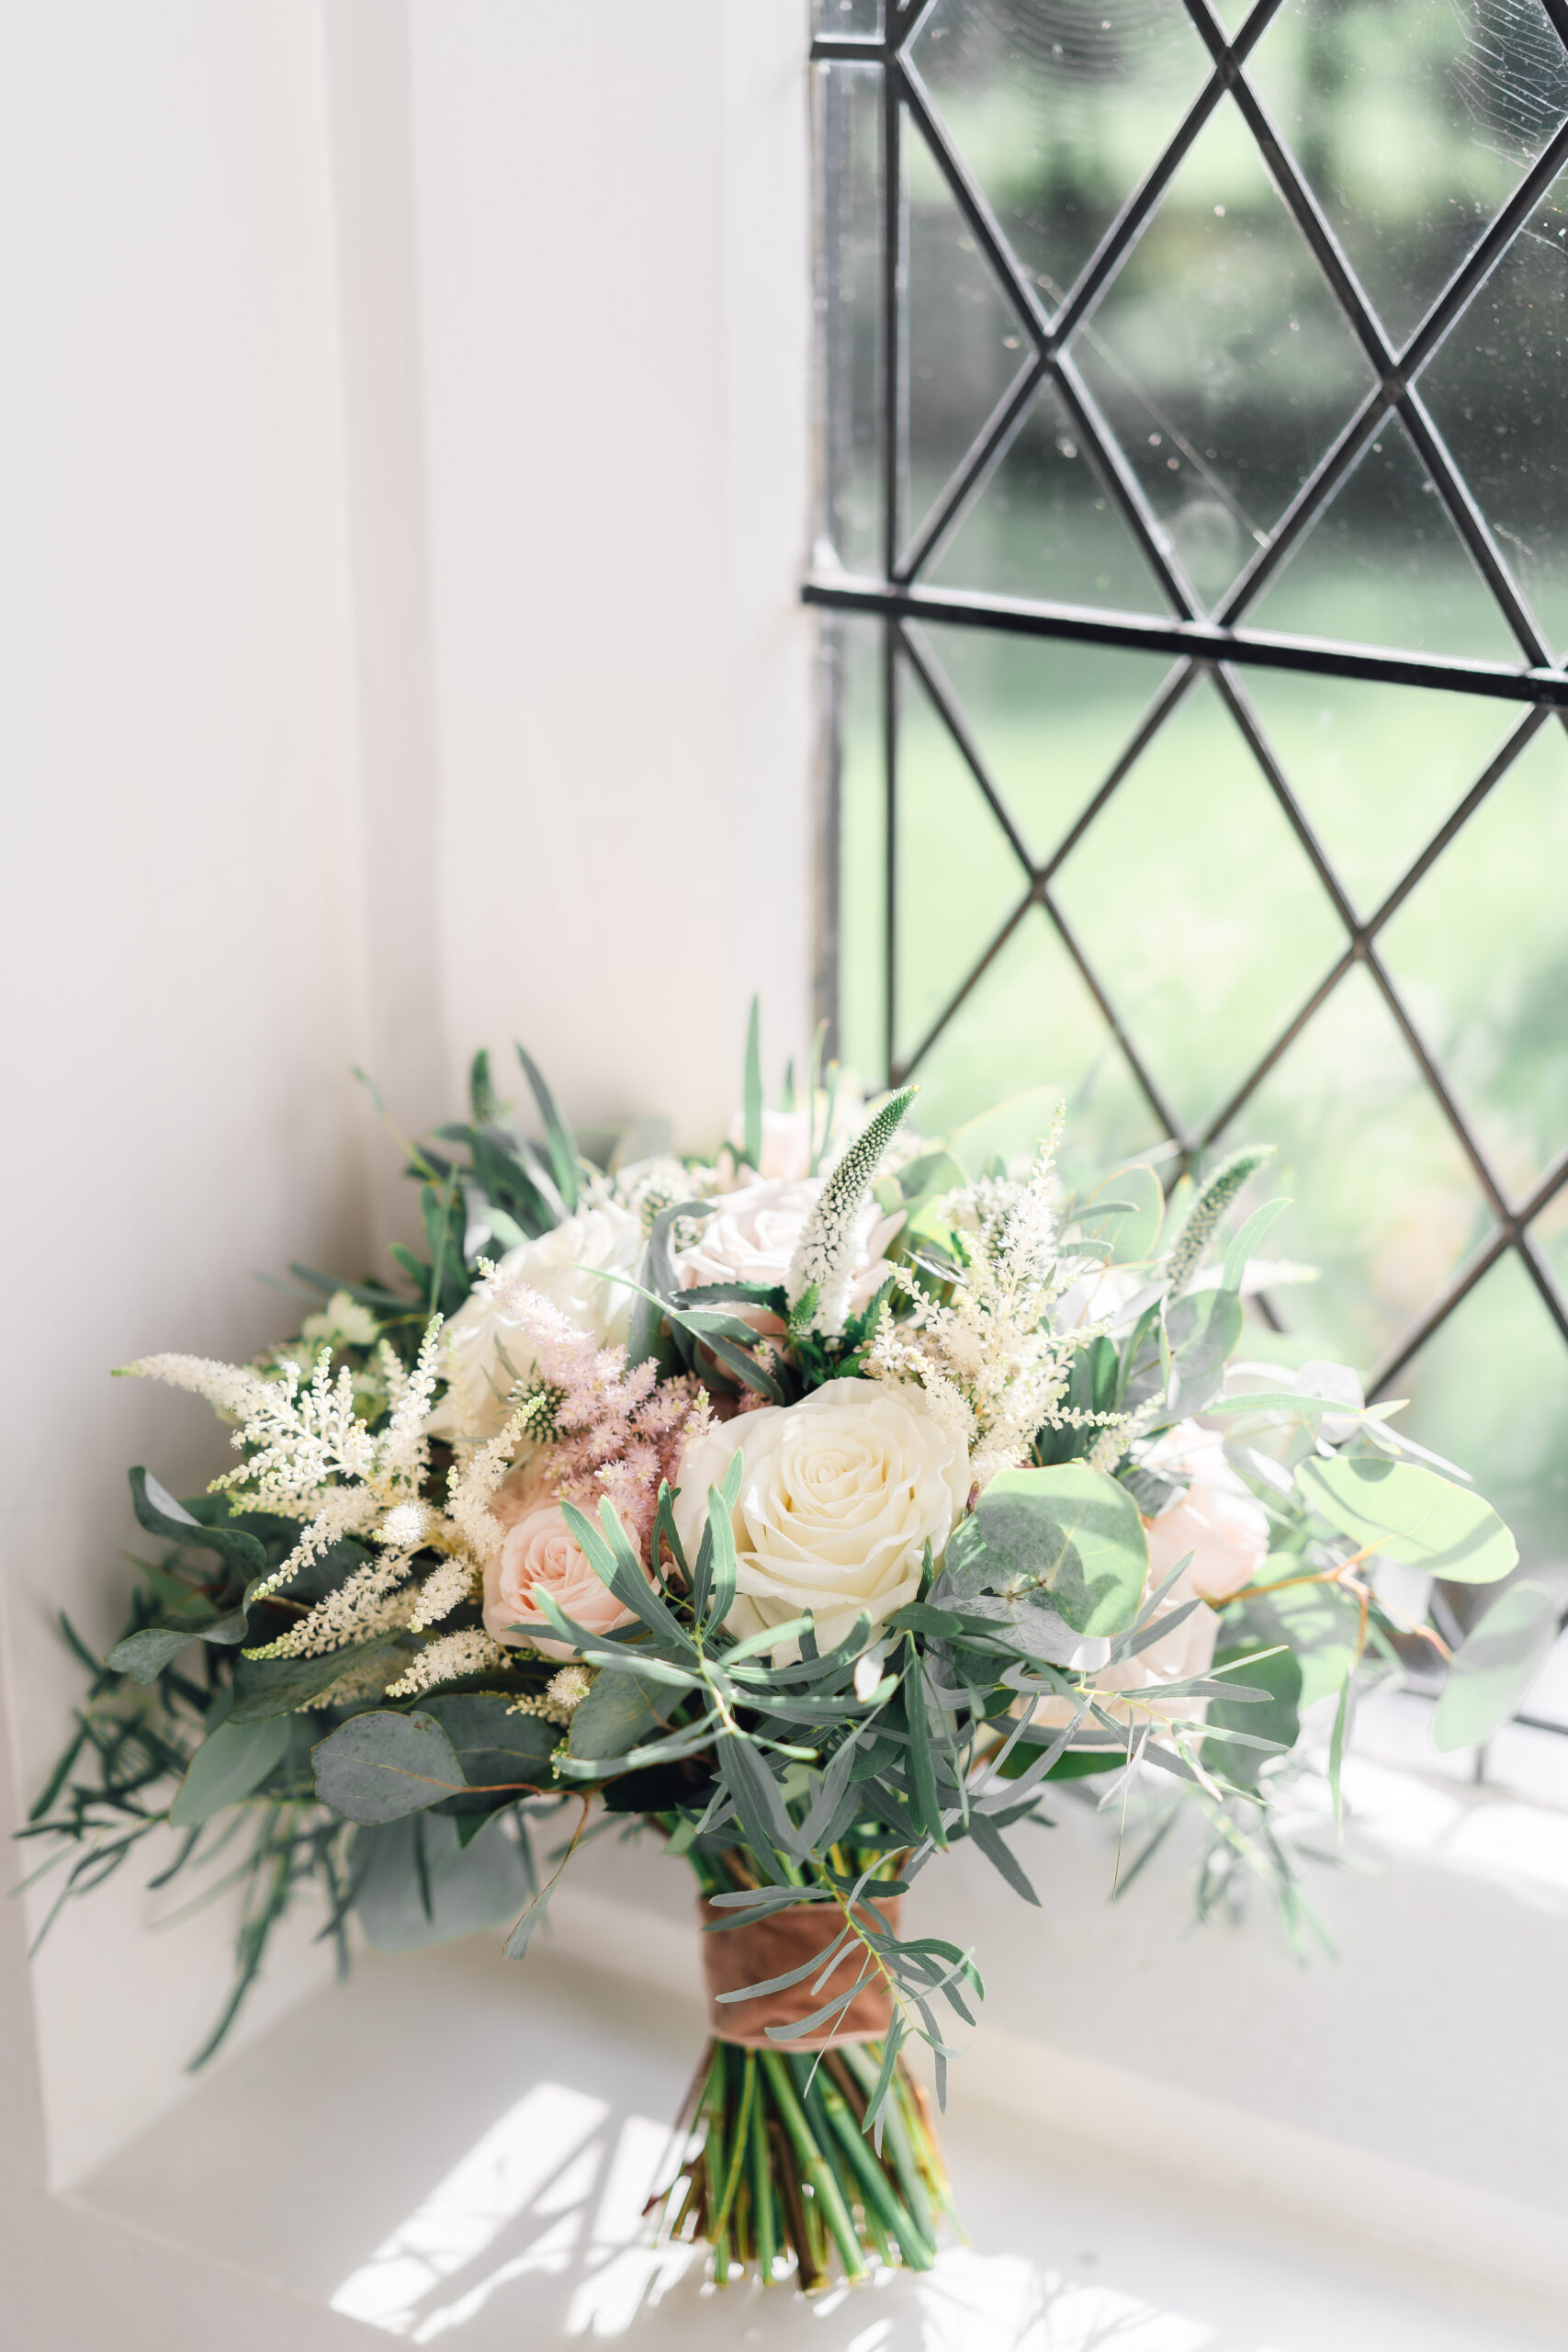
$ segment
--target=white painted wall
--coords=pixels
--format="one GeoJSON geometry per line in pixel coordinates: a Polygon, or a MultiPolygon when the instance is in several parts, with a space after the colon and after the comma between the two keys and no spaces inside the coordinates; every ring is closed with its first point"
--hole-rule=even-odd
{"type": "MultiPolygon", "coordinates": [[[[403,1187],[347,1070],[367,1062],[410,1127],[451,1110],[471,1045],[525,1035],[585,1123],[667,1108],[695,1136],[728,1114],[747,995],[764,986],[780,1059],[806,1025],[809,771],[808,628],[794,594],[807,529],[804,0],[692,0],[682,44],[637,0],[577,10],[509,0],[65,0],[0,11],[0,748],[9,816],[2,956],[8,1037],[4,1203],[11,1330],[0,1408],[6,1446],[1,1729],[19,1808],[60,1745],[80,1682],[51,1626],[63,1606],[96,1647],[118,1630],[129,1460],[187,1492],[224,1464],[222,1439],[194,1401],[109,1382],[109,1366],[161,1346],[243,1356],[295,1317],[249,1271],[363,1262],[409,1214],[403,1187]]],[[[135,1862],[92,1903],[63,1914],[22,1993],[22,1905],[4,1907],[5,2162],[22,2179],[73,2177],[168,2100],[226,1975],[227,1910],[163,1937],[135,1862]]],[[[260,2030],[321,1970],[301,1930],[250,2020],[260,2030]]]]}
{"type": "MultiPolygon", "coordinates": [[[[287,1326],[286,1306],[249,1277],[295,1256],[352,1261],[362,1244],[363,1117],[344,1074],[360,1052],[361,926],[333,265],[318,26],[308,0],[72,0],[6,12],[0,74],[0,766],[6,798],[4,974],[6,1145],[0,1168],[8,1330],[0,1411],[8,1466],[1,1538],[14,1741],[22,1788],[36,1789],[81,1688],[51,1623],[64,1607],[96,1647],[118,1632],[129,1532],[123,1464],[148,1460],[181,1492],[222,1467],[222,1435],[192,1401],[109,1380],[109,1367],[160,1346],[241,1355],[287,1326]]],[[[217,1989],[228,1923],[149,1939],[140,1868],[60,1924],[33,1980],[55,2165],[69,2173],[164,2095],[217,1989]]]]}
{"type": "Polygon", "coordinates": [[[779,1061],[806,1034],[811,743],[805,679],[809,625],[795,597],[807,523],[805,9],[794,0],[688,0],[674,11],[621,0],[582,7],[518,6],[516,0],[412,0],[413,117],[426,377],[442,810],[440,886],[453,1053],[520,1036],[558,1072],[571,1113],[587,1125],[662,1111],[695,1143],[719,1133],[732,1108],[747,998],[763,989],[779,1061]]]}

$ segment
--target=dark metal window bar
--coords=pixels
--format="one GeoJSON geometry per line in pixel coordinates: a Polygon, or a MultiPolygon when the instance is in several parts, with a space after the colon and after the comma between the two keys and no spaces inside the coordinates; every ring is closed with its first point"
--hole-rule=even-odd
{"type": "MultiPolygon", "coordinates": [[[[1362,964],[1381,994],[1496,1220],[1493,1230],[1377,1366],[1368,1394],[1380,1396],[1506,1250],[1517,1254],[1566,1345],[1568,1307],[1530,1232],[1532,1222],[1568,1182],[1568,1149],[1559,1154],[1521,1204],[1511,1205],[1472,1126],[1419,1035],[1379,954],[1379,933],[1553,713],[1568,727],[1568,678],[1516,588],[1480,507],[1420,396],[1419,376],[1568,163],[1568,120],[1559,125],[1402,348],[1390,340],[1306,180],[1246,75],[1247,62],[1285,0],[1259,0],[1233,39],[1206,0],[1182,0],[1209,56],[1210,74],[1163,152],[1124,204],[1057,309],[1048,309],[925,88],[910,50],[938,0],[885,0],[880,33],[817,36],[812,62],[871,65],[881,74],[880,398],[883,466],[881,576],[862,576],[820,564],[802,587],[805,601],[829,613],[871,616],[882,622],[883,749],[887,813],[885,974],[887,1078],[901,1083],[929,1054],[1031,908],[1042,907],[1101,1012],[1145,1099],[1185,1167],[1225,1129],[1351,967],[1362,964]],[[1377,379],[1211,617],[1207,615],[1075,359],[1074,342],[1126,260],[1190,149],[1226,93],[1232,94],[1278,188],[1377,379]],[[1184,1129],[1118,1016],[1112,993],[1066,922],[1051,887],[1064,861],[1194,683],[1212,677],[1345,930],[1343,952],[1219,1110],[1197,1131],[1184,1129]],[[1468,794],[1379,907],[1359,920],[1273,752],[1244,684],[1251,668],[1302,672],[1499,698],[1523,707],[1517,722],[1468,794]],[[1247,628],[1244,616],[1393,412],[1400,418],[1520,650],[1518,666],[1247,628]],[[922,622],[1168,654],[1175,665],[1076,822],[1043,864],[1032,860],[919,626],[922,622]],[[898,1057],[894,1035],[900,950],[896,890],[899,678],[904,663],[915,671],[1019,862],[1021,899],[913,1051],[898,1057]],[[1077,436],[1170,605],[1172,618],[923,585],[921,575],[987,485],[1044,379],[1055,384],[1077,436]],[[1032,347],[1027,363],[985,422],[910,546],[900,545],[908,481],[908,201],[901,153],[908,113],[1032,347]]],[[[835,1014],[838,902],[829,854],[820,902],[829,933],[822,959],[824,1012],[835,1014]]],[[[1568,0],[1541,0],[1557,37],[1568,50],[1568,0]]],[[[829,232],[838,196],[829,155],[819,195],[829,232]]],[[[1563,1732],[1568,1726],[1525,1715],[1527,1726],[1563,1732]]]]}

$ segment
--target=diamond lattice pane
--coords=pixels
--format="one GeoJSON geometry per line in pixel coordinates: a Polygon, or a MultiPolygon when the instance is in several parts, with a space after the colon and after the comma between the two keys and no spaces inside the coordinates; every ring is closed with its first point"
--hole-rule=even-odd
{"type": "Polygon", "coordinates": [[[896,858],[897,956],[896,1053],[901,1064],[914,1052],[998,934],[1029,887],[1029,878],[984,798],[976,781],[918,677],[907,672],[899,737],[896,858]]]}
{"type": "Polygon", "coordinates": [[[1516,1199],[1530,1191],[1551,1159],[1568,1143],[1568,927],[1563,913],[1568,865],[1568,740],[1560,722],[1548,720],[1380,934],[1380,954],[1402,1001],[1475,1132],[1494,1172],[1516,1199]]]}
{"type": "Polygon", "coordinates": [[[1514,1532],[1525,1567],[1533,1574],[1568,1569],[1568,1348],[1519,1257],[1509,1250],[1393,1382],[1393,1393],[1410,1399],[1395,1426],[1466,1470],[1514,1532]]]}
{"type": "Polygon", "coordinates": [[[908,350],[908,512],[902,537],[910,537],[1032,353],[1017,311],[978,247],[929,148],[906,118],[905,148],[908,200],[907,300],[908,350]]]}
{"type": "Polygon", "coordinates": [[[1068,855],[1055,886],[1064,912],[1134,1044],[1180,1118],[1194,1129],[1216,1113],[1344,947],[1344,933],[1241,734],[1211,681],[1190,690],[1068,855]]]}
{"type": "Polygon", "coordinates": [[[1518,643],[1448,512],[1403,424],[1390,414],[1320,515],[1310,525],[1244,618],[1249,628],[1506,662],[1519,659],[1518,643]]]}
{"type": "Polygon", "coordinates": [[[1568,1185],[1562,1185],[1553,1193],[1529,1227],[1530,1238],[1551,1279],[1558,1300],[1568,1308],[1568,1185]]]}
{"type": "Polygon", "coordinates": [[[1393,342],[1403,344],[1568,111],[1568,57],[1540,0],[1461,0],[1440,7],[1428,0],[1365,0],[1348,9],[1330,0],[1292,0],[1260,40],[1248,66],[1248,77],[1274,119],[1393,342]]]}
{"type": "Polygon", "coordinates": [[[936,0],[911,46],[912,58],[954,144],[983,187],[1022,265],[1052,304],[1062,300],[1129,195],[1157,160],[1208,75],[1207,57],[1180,0],[936,0]]]}
{"type": "Polygon", "coordinates": [[[1041,1088],[1060,1093],[1069,1108],[1062,1167],[1071,1182],[1159,1144],[1165,1137],[1084,982],[1043,910],[1031,906],[970,996],[913,1073],[922,1085],[916,1115],[924,1133],[945,1133],[1017,1094],[1041,1088]]]}
{"type": "Polygon", "coordinates": [[[1350,970],[1243,1108],[1224,1142],[1272,1141],[1279,1154],[1259,1182],[1264,1198],[1286,1194],[1292,1203],[1269,1234],[1269,1252],[1320,1269],[1320,1280],[1282,1288],[1273,1301],[1303,1356],[1329,1351],[1367,1373],[1392,1350],[1490,1226],[1485,1205],[1458,1143],[1370,975],[1358,966],[1350,970]]]}
{"type": "Polygon", "coordinates": [[[1363,917],[1371,913],[1415,862],[1517,722],[1514,713],[1484,697],[1359,680],[1248,668],[1242,684],[1300,806],[1352,905],[1363,917]]]}
{"type": "Polygon", "coordinates": [[[921,633],[952,686],[990,777],[1037,865],[1044,862],[1103,781],[1133,733],[1137,714],[1150,702],[1170,669],[1163,657],[1055,639],[1017,638],[998,632],[937,626],[921,633]]]}
{"type": "Polygon", "coordinates": [[[1027,598],[1164,615],[1170,607],[1119,504],[1086,457],[1081,438],[1054,383],[1043,381],[986,485],[924,573],[932,585],[974,588],[1027,598]]]}
{"type": "Polygon", "coordinates": [[[880,295],[882,74],[875,66],[836,63],[817,68],[814,79],[815,129],[822,165],[817,223],[818,318],[818,360],[822,463],[820,533],[840,561],[851,571],[878,571],[882,560],[882,344],[880,295]]]}
{"type": "Polygon", "coordinates": [[[1372,382],[1371,370],[1299,230],[1270,181],[1238,109],[1228,97],[1215,111],[1170,183],[1151,224],[1075,345],[1076,355],[1201,596],[1216,602],[1274,524],[1372,382]]]}
{"type": "Polygon", "coordinates": [[[832,907],[828,910],[829,948],[838,947],[838,1020],[840,1053],[847,1064],[870,1078],[886,1074],[886,1023],[885,968],[886,870],[886,793],[884,780],[880,627],[852,616],[834,626],[829,648],[837,675],[839,795],[837,935],[832,907]]]}
{"type": "Polygon", "coordinates": [[[883,0],[814,0],[813,15],[814,28],[818,33],[829,36],[879,36],[883,29],[883,0]]]}
{"type": "Polygon", "coordinates": [[[1564,175],[1478,292],[1419,381],[1419,391],[1492,528],[1501,552],[1554,648],[1568,649],[1568,175],[1564,175]]]}

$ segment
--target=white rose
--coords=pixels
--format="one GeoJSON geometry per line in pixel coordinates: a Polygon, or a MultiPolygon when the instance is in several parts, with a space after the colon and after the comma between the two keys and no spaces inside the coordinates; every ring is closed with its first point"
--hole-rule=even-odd
{"type": "MultiPolygon", "coordinates": [[[[500,1262],[500,1274],[519,1280],[549,1300],[573,1326],[609,1344],[626,1340],[634,1293],[624,1284],[600,1279],[601,1271],[635,1275],[643,1245],[640,1223],[624,1208],[608,1202],[581,1209],[553,1230],[508,1252],[500,1262]]],[[[499,1312],[494,1296],[475,1295],[450,1321],[443,1337],[448,1393],[426,1423],[433,1435],[479,1442],[497,1434],[505,1421],[505,1400],[515,1378],[527,1378],[535,1360],[517,1326],[499,1312]]]]}
{"type": "MultiPolygon", "coordinates": [[[[807,1177],[795,1181],[758,1181],[722,1196],[718,1209],[704,1222],[699,1238],[675,1254],[674,1266],[683,1287],[742,1282],[767,1287],[783,1284],[804,1227],[821,1193],[823,1179],[807,1177]]],[[[856,1224],[851,1313],[858,1313],[868,1304],[891,1271],[883,1254],[903,1222],[901,1211],[884,1216],[874,1200],[868,1200],[856,1224]]],[[[762,1329],[783,1328],[762,1310],[743,1307],[736,1311],[762,1329]]]]}
{"type": "Polygon", "coordinates": [[[1221,1437],[1189,1420],[1174,1427],[1145,1456],[1147,1466],[1188,1482],[1188,1489],[1146,1523],[1152,1581],[1156,1584],[1188,1552],[1193,1555],[1190,1566],[1172,1591],[1172,1601],[1195,1595],[1218,1607],[1255,1580],[1270,1548],[1269,1515],[1228,1462],[1221,1437]]]}
{"type": "MultiPolygon", "coordinates": [[[[825,1650],[844,1638],[862,1611],[874,1627],[916,1595],[926,1545],[938,1560],[967,1500],[971,1474],[964,1445],[935,1419],[920,1393],[848,1377],[829,1383],[796,1404],[741,1415],[692,1442],[682,1457],[675,1527],[689,1557],[694,1557],[705,1517],[707,1488],[720,1484],[733,1454],[739,1449],[746,1464],[733,1521],[738,1560],[738,1598],[726,1623],[742,1636],[814,1611],[818,1643],[825,1650]]],[[[780,1655],[797,1654],[792,1642],[780,1655]]]]}

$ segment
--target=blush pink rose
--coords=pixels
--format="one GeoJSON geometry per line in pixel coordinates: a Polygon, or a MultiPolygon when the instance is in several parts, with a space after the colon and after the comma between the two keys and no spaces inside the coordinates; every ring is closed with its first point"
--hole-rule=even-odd
{"type": "Polygon", "coordinates": [[[558,1500],[541,1500],[512,1524],[501,1550],[485,1565],[483,1617],[486,1628],[496,1641],[511,1645],[527,1644],[550,1658],[572,1659],[578,1651],[551,1633],[549,1620],[533,1607],[532,1589],[541,1585],[564,1613],[593,1634],[605,1634],[632,1622],[632,1612],[621,1606],[595,1571],[571,1534],[558,1500]]]}
{"type": "Polygon", "coordinates": [[[1256,1580],[1270,1548],[1268,1513],[1228,1464],[1220,1441],[1202,1430],[1181,1424],[1150,1453],[1151,1464],[1190,1480],[1187,1492],[1145,1523],[1152,1583],[1157,1584],[1188,1552],[1194,1556],[1169,1597],[1172,1604],[1196,1595],[1217,1608],[1256,1580]]]}

